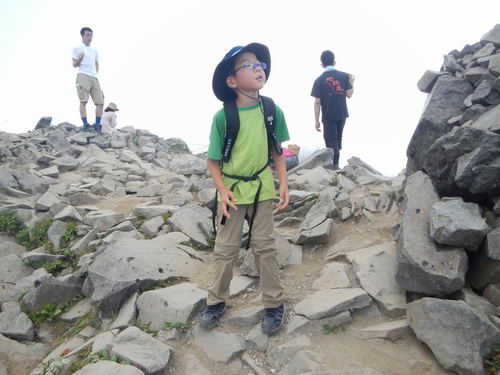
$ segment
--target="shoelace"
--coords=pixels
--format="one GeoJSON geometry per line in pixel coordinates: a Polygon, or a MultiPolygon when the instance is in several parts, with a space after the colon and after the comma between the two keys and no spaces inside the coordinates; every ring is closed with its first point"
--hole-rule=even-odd
{"type": "Polygon", "coordinates": [[[268,318],[273,318],[275,317],[275,313],[277,310],[278,314],[276,315],[281,316],[282,312],[279,308],[269,308],[265,310],[265,316],[268,318]]]}
{"type": "Polygon", "coordinates": [[[206,310],[205,311],[206,314],[214,314],[216,310],[217,305],[211,305],[213,306],[208,306],[206,310]]]}
{"type": "Polygon", "coordinates": [[[219,305],[221,304],[215,304],[217,305],[213,305],[207,306],[207,307],[204,313],[207,314],[215,314],[216,312],[219,313],[221,309],[222,311],[223,306],[219,305]]]}

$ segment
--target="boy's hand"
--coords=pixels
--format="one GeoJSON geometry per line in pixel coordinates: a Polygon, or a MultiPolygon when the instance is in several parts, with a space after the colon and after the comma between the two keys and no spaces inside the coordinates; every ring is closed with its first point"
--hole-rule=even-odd
{"type": "Polygon", "coordinates": [[[290,196],[289,191],[287,186],[286,185],[284,186],[280,186],[279,193],[279,201],[276,207],[276,210],[280,211],[285,209],[288,207],[290,200],[290,196]]]}
{"type": "Polygon", "coordinates": [[[228,211],[228,207],[230,207],[235,210],[238,210],[237,206],[232,203],[232,202],[236,202],[237,200],[233,192],[229,190],[224,190],[226,191],[219,192],[221,197],[222,208],[222,212],[224,216],[228,219],[230,219],[230,215],[228,211]]]}

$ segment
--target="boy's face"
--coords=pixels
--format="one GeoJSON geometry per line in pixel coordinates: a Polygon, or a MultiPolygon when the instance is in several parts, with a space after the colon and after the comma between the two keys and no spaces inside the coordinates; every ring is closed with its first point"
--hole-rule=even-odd
{"type": "Polygon", "coordinates": [[[226,81],[229,87],[234,89],[236,88],[242,91],[255,92],[263,88],[266,81],[266,76],[261,66],[254,63],[260,63],[254,53],[246,52],[236,58],[234,70],[235,70],[232,76],[228,77],[226,81]]]}

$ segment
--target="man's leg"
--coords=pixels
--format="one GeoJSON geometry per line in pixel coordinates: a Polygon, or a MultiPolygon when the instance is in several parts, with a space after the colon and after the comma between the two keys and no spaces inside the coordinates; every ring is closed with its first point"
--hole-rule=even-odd
{"type": "Polygon", "coordinates": [[[90,84],[88,80],[88,76],[78,72],[76,80],[76,84],[77,94],[80,102],[79,109],[80,116],[82,120],[84,128],[88,125],[86,108],[89,98],[89,94],[90,84]]]}
{"type": "Polygon", "coordinates": [[[97,105],[96,106],[96,117],[97,117],[101,118],[103,113],[103,104],[99,104],[97,105]]]}
{"type": "Polygon", "coordinates": [[[81,129],[81,130],[86,131],[90,130],[91,128],[89,124],[88,123],[86,111],[86,108],[87,102],[80,102],[79,110],[83,125],[83,126],[81,129]]]}
{"type": "Polygon", "coordinates": [[[101,127],[100,126],[101,119],[103,112],[104,99],[104,95],[101,89],[99,81],[95,78],[91,78],[92,85],[90,91],[90,95],[93,101],[96,106],[95,115],[96,113],[96,119],[95,123],[96,131],[100,132],[101,127]]]}
{"type": "Polygon", "coordinates": [[[339,169],[339,159],[340,153],[337,129],[338,131],[337,122],[333,122],[331,123],[324,123],[324,134],[325,144],[327,148],[332,148],[334,152],[333,159],[333,169],[339,169]]]}
{"type": "Polygon", "coordinates": [[[80,102],[79,111],[80,115],[82,118],[86,118],[87,116],[86,112],[86,108],[87,102],[80,102]]]}
{"type": "Polygon", "coordinates": [[[337,130],[337,144],[336,146],[338,150],[336,153],[334,150],[334,169],[340,169],[339,165],[340,151],[342,148],[342,138],[344,126],[346,121],[342,120],[343,121],[338,121],[334,124],[337,130]]]}

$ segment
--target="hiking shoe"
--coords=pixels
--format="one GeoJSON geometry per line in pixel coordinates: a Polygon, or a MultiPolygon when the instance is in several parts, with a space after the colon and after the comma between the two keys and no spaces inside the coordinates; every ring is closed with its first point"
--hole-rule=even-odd
{"type": "Polygon", "coordinates": [[[87,132],[91,131],[94,129],[88,124],[84,124],[84,125],[80,127],[80,131],[87,132]]]}
{"type": "Polygon", "coordinates": [[[94,123],[92,126],[92,127],[96,133],[101,134],[102,134],[102,126],[100,124],[94,123]]]}
{"type": "Polygon", "coordinates": [[[202,328],[210,330],[216,327],[219,319],[226,311],[226,306],[225,302],[221,302],[215,305],[207,305],[204,310],[200,315],[199,321],[202,328]]]}
{"type": "Polygon", "coordinates": [[[284,303],[279,306],[280,307],[274,308],[266,308],[264,316],[262,320],[261,327],[263,332],[267,334],[273,334],[279,331],[282,326],[284,322],[284,318],[286,311],[284,303]]]}

